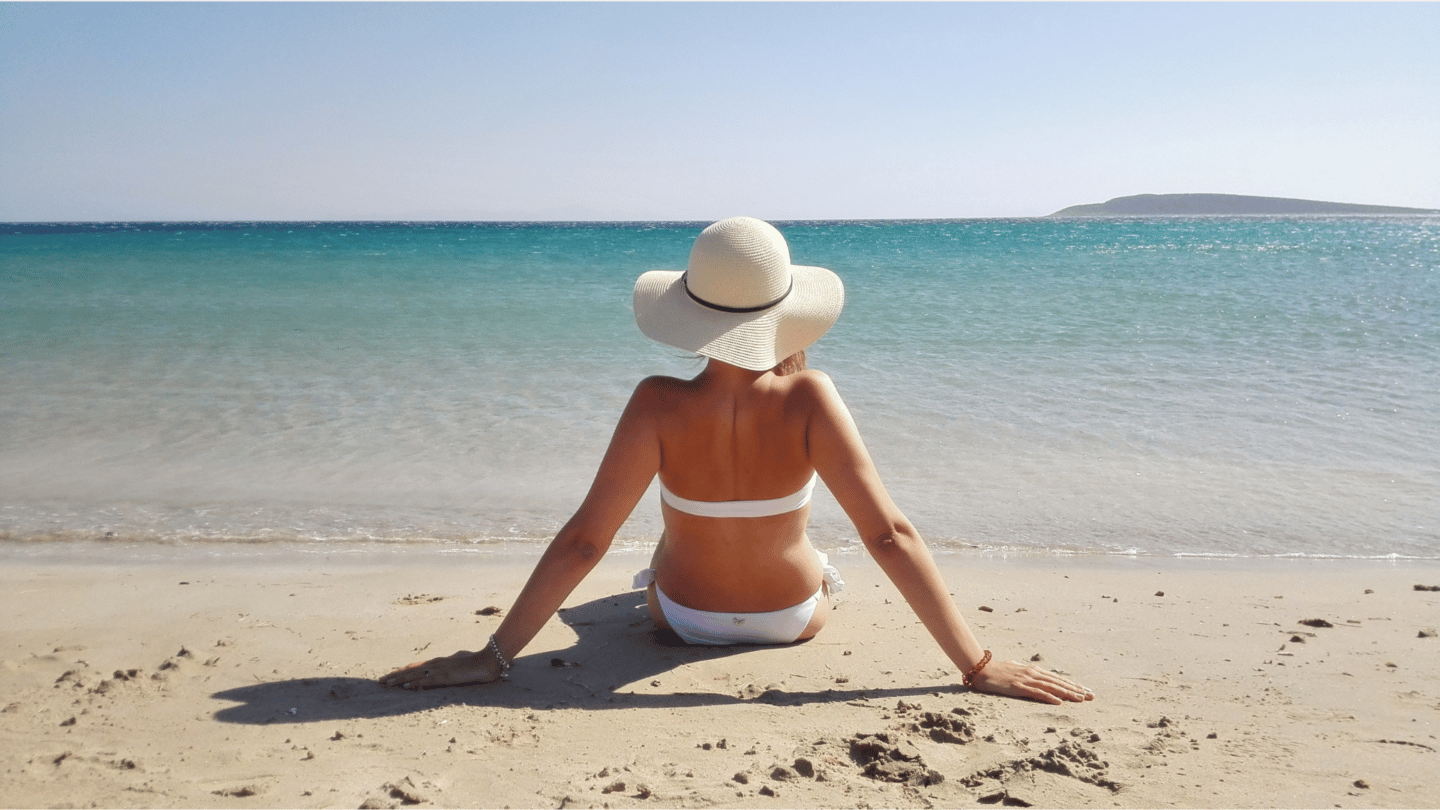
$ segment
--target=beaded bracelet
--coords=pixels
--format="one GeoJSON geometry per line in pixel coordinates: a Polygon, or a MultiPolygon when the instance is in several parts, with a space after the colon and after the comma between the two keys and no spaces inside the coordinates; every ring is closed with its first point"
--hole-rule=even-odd
{"type": "Polygon", "coordinates": [[[494,634],[492,634],[489,640],[489,645],[491,650],[501,665],[501,672],[499,677],[502,679],[508,679],[511,666],[510,662],[505,658],[501,652],[494,634]]]}
{"type": "Polygon", "coordinates": [[[963,681],[966,686],[974,688],[974,679],[987,665],[991,660],[992,656],[991,651],[985,650],[982,659],[967,673],[963,676],[963,681]]]}

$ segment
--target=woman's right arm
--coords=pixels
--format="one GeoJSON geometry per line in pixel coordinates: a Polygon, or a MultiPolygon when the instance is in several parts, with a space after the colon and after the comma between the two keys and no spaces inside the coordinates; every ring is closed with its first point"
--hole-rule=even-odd
{"type": "MultiPolygon", "coordinates": [[[[986,653],[959,612],[921,536],[889,497],[849,412],[829,377],[819,372],[808,372],[804,384],[813,400],[807,430],[807,446],[812,464],[856,527],[866,547],[949,658],[963,674],[972,671],[986,653]]],[[[974,678],[974,686],[982,691],[1055,703],[1088,700],[1093,695],[1083,687],[1037,667],[1016,662],[993,661],[974,678]]]]}

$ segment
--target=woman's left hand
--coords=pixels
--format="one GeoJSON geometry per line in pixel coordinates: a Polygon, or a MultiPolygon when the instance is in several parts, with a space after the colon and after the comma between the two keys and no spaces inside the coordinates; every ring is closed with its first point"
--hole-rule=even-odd
{"type": "Polygon", "coordinates": [[[979,691],[1013,697],[1027,698],[1050,704],[1059,704],[1065,701],[1080,702],[1094,699],[1093,693],[1085,687],[1041,668],[1015,661],[994,661],[973,677],[973,688],[979,691]]]}
{"type": "Polygon", "coordinates": [[[450,656],[410,664],[379,679],[380,685],[398,687],[415,690],[444,686],[453,686],[493,682],[501,677],[501,667],[488,650],[480,652],[460,651],[450,656]]]}

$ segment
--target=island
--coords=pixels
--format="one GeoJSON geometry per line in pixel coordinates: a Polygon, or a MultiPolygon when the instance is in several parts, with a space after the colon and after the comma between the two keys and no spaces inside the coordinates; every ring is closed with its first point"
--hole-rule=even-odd
{"type": "Polygon", "coordinates": [[[1196,193],[1192,194],[1146,194],[1118,197],[1103,203],[1070,206],[1048,215],[1052,217],[1165,216],[1207,215],[1382,214],[1438,214],[1440,210],[1328,202],[1299,199],[1223,194],[1196,193]]]}

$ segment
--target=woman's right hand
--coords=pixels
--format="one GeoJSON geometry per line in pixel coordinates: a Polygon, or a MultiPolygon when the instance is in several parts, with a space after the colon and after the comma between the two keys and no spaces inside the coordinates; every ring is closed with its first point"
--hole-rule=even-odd
{"type": "Polygon", "coordinates": [[[478,652],[460,651],[450,656],[414,663],[388,674],[380,679],[381,685],[416,690],[445,686],[452,686],[492,682],[501,678],[501,668],[488,649],[478,652]]]}
{"type": "Polygon", "coordinates": [[[1093,692],[1081,685],[1043,669],[1016,661],[993,661],[973,677],[972,686],[975,690],[998,695],[1030,699],[1051,704],[1059,704],[1066,701],[1081,702],[1094,699],[1093,692]]]}

